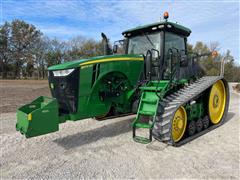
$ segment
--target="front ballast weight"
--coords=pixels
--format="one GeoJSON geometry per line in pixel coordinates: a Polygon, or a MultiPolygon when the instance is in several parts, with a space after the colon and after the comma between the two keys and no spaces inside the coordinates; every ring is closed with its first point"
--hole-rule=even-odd
{"type": "Polygon", "coordinates": [[[40,96],[29,104],[27,104],[21,107],[17,110],[17,117],[16,130],[27,137],[28,138],[45,134],[58,131],[59,129],[59,119],[58,104],[56,99],[54,98],[47,97],[43,96],[40,96]]]}

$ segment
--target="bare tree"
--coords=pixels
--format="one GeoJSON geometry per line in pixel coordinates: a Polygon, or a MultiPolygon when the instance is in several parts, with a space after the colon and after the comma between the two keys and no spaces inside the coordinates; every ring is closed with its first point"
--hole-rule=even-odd
{"type": "Polygon", "coordinates": [[[47,56],[47,53],[51,51],[51,43],[50,45],[51,40],[47,37],[46,36],[42,36],[35,42],[34,47],[32,51],[34,58],[34,65],[36,66],[38,77],[38,79],[43,78],[43,80],[46,76],[46,70],[47,64],[46,60],[47,56]]]}
{"type": "Polygon", "coordinates": [[[59,41],[59,40],[55,38],[49,42],[50,47],[50,51],[48,53],[47,51],[46,58],[47,66],[56,65],[54,64],[59,64],[65,61],[64,59],[66,51],[67,51],[67,44],[64,42],[59,41]]]}

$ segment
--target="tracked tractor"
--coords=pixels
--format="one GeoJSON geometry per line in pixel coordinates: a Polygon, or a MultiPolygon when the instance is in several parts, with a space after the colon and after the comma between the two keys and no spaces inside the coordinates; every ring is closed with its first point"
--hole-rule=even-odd
{"type": "Polygon", "coordinates": [[[223,124],[227,115],[229,100],[229,94],[228,85],[223,76],[223,66],[221,73],[217,76],[203,76],[200,68],[197,62],[198,56],[208,56],[212,54],[190,54],[187,50],[187,38],[190,34],[191,30],[179,24],[168,21],[168,13],[164,13],[164,20],[156,23],[130,29],[123,32],[124,40],[117,41],[111,50],[109,46],[107,37],[102,33],[105,55],[91,58],[78,60],[52,66],[48,68],[49,78],[49,86],[51,91],[52,97],[40,97],[30,103],[19,108],[17,112],[17,120],[16,129],[29,138],[57,131],[59,128],[59,124],[68,121],[74,121],[93,117],[97,119],[110,118],[131,113],[136,113],[136,117],[132,123],[133,134],[133,138],[136,142],[145,143],[151,142],[152,137],[160,141],[175,146],[180,145],[209,131],[223,124]],[[142,128],[148,131],[147,136],[139,136],[138,130],[142,128]],[[117,53],[121,50],[121,54],[117,53]]]}

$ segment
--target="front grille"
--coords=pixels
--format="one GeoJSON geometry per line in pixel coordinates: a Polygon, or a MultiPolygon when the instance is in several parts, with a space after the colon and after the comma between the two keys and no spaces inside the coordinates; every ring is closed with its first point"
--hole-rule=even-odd
{"type": "Polygon", "coordinates": [[[63,114],[73,113],[77,111],[78,101],[79,81],[79,68],[76,68],[73,72],[66,76],[63,76],[55,77],[52,71],[49,72],[49,82],[52,96],[56,98],[58,102],[59,106],[59,112],[63,114]]]}

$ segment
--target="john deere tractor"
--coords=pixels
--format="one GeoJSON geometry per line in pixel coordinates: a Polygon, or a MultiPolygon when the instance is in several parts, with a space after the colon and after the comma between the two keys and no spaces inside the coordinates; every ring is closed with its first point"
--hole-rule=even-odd
{"type": "Polygon", "coordinates": [[[136,113],[136,117],[132,124],[134,140],[141,143],[150,143],[153,137],[158,140],[174,146],[180,145],[209,131],[223,124],[227,114],[229,101],[229,94],[228,85],[223,76],[223,72],[218,76],[203,76],[201,69],[197,62],[199,56],[208,56],[212,54],[190,54],[187,50],[187,38],[190,34],[191,30],[179,24],[168,21],[168,13],[164,13],[164,20],[156,23],[130,29],[123,32],[124,40],[116,42],[112,50],[108,44],[108,38],[102,33],[105,55],[91,58],[78,60],[52,66],[48,68],[49,76],[49,86],[51,91],[52,97],[45,97],[41,96],[32,102],[19,108],[17,112],[17,120],[16,129],[18,130],[28,138],[53,132],[58,131],[60,123],[79,120],[92,117],[99,119],[114,117],[131,113],[136,113]],[[149,130],[149,136],[143,137],[137,135],[136,130],[141,128],[149,130]],[[117,53],[121,50],[121,54],[117,53]]]}

